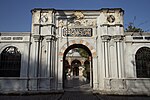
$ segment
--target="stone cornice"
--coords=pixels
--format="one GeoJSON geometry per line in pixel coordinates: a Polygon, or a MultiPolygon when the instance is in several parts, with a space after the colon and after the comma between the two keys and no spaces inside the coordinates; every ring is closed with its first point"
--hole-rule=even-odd
{"type": "Polygon", "coordinates": [[[42,11],[42,12],[46,11],[50,11],[55,12],[55,9],[53,8],[41,9],[43,8],[35,8],[31,10],[31,13],[38,11],[42,11]]]}
{"type": "Polygon", "coordinates": [[[123,27],[123,25],[121,24],[109,24],[105,23],[107,24],[103,24],[99,26],[109,26],[107,27],[114,26],[118,26],[123,27]]]}
{"type": "Polygon", "coordinates": [[[53,23],[49,24],[34,24],[34,26],[42,26],[40,27],[47,26],[52,26],[56,27],[57,26],[53,23]]]}
{"type": "Polygon", "coordinates": [[[99,10],[102,12],[107,12],[108,13],[117,11],[122,12],[123,12],[124,15],[124,10],[121,8],[103,8],[99,10]]]}

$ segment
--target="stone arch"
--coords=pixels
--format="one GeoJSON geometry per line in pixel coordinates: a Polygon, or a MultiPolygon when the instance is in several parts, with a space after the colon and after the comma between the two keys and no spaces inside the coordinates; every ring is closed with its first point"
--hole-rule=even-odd
{"type": "Polygon", "coordinates": [[[8,47],[11,46],[18,48],[18,49],[22,55],[23,51],[22,47],[18,46],[20,45],[14,44],[8,44],[3,46],[0,48],[0,52],[1,54],[3,50],[8,47]]]}
{"type": "Polygon", "coordinates": [[[136,69],[136,74],[137,78],[150,78],[150,67],[149,69],[150,63],[150,48],[148,47],[142,47],[138,49],[135,55],[136,69]]]}
{"type": "MultiPolygon", "coordinates": [[[[83,75],[84,77],[84,72],[82,72],[86,69],[85,68],[84,66],[76,67],[76,69],[73,69],[72,67],[71,74],[72,76],[73,74],[73,78],[72,79],[76,78],[80,78],[83,82],[83,84],[89,84],[89,87],[86,88],[93,88],[93,76],[94,78],[93,73],[93,60],[94,62],[93,58],[94,60],[93,56],[95,56],[93,51],[95,51],[95,55],[96,53],[96,52],[94,48],[93,47],[94,46],[89,45],[91,44],[85,41],[77,40],[73,40],[68,42],[73,42],[69,44],[70,45],[64,44],[62,47],[60,52],[61,52],[60,58],[64,59],[63,60],[62,68],[63,68],[63,84],[64,88],[70,87],[74,87],[75,85],[75,88],[77,84],[72,84],[68,85],[67,82],[68,82],[68,78],[65,77],[68,77],[66,73],[66,69],[63,66],[64,66],[64,62],[66,58],[66,55],[69,51],[70,50],[74,48],[81,48],[85,50],[88,54],[87,60],[88,58],[90,61],[90,70],[89,77],[91,77],[87,79],[86,75],[84,78],[83,75]],[[91,46],[91,49],[88,48],[90,48],[91,46]],[[75,70],[75,73],[74,72],[75,70]],[[74,76],[75,75],[75,78],[74,76]]],[[[78,86],[79,88],[81,84],[78,84],[78,86]]],[[[80,65],[82,64],[80,60],[79,63],[80,61],[80,65]]],[[[77,59],[78,61],[78,58],[74,59],[76,60],[77,59]]],[[[80,81],[79,79],[78,83],[80,81]]],[[[70,74],[70,71],[69,72],[70,74]]]]}
{"type": "Polygon", "coordinates": [[[136,53],[140,48],[145,47],[149,47],[150,49],[150,45],[148,44],[143,44],[145,45],[141,44],[139,44],[135,46],[132,50],[133,55],[135,56],[136,53]]]}
{"type": "Polygon", "coordinates": [[[132,70],[133,75],[132,73],[133,77],[136,77],[137,76],[136,69],[136,62],[135,57],[136,53],[140,48],[145,47],[150,47],[150,45],[146,43],[147,44],[137,44],[135,42],[133,46],[131,46],[131,51],[127,51],[129,52],[129,56],[130,60],[129,61],[131,65],[129,68],[132,68],[129,70],[132,70]]]}
{"type": "Polygon", "coordinates": [[[64,44],[61,48],[59,54],[59,56],[63,56],[66,49],[71,45],[76,44],[80,44],[84,45],[90,50],[93,57],[97,56],[96,55],[96,51],[94,47],[88,42],[84,40],[72,40],[67,43],[64,44]],[[69,43],[69,46],[68,44],[69,43]]]}
{"type": "Polygon", "coordinates": [[[26,77],[28,72],[26,71],[28,71],[27,68],[28,70],[29,58],[28,60],[29,56],[29,51],[28,53],[29,48],[28,45],[23,45],[26,43],[18,43],[20,44],[16,43],[9,43],[2,45],[0,48],[0,53],[2,53],[2,51],[6,48],[10,46],[14,46],[14,47],[18,48],[19,52],[20,50],[21,58],[21,66],[20,73],[20,77],[26,77]],[[27,52],[23,51],[26,50],[27,50],[27,52]]]}
{"type": "Polygon", "coordinates": [[[0,64],[0,77],[20,77],[21,62],[21,54],[17,47],[13,46],[7,46],[0,54],[0,61],[1,59],[0,64]]]}

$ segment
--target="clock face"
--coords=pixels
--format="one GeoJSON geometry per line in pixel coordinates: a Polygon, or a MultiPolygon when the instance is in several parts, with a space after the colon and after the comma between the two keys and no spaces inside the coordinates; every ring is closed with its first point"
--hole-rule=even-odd
{"type": "Polygon", "coordinates": [[[113,23],[115,21],[115,17],[113,15],[109,15],[107,18],[107,21],[111,23],[113,23]]]}
{"type": "Polygon", "coordinates": [[[47,13],[42,13],[41,15],[41,19],[40,17],[39,22],[44,23],[45,23],[49,20],[48,19],[47,13]]]}

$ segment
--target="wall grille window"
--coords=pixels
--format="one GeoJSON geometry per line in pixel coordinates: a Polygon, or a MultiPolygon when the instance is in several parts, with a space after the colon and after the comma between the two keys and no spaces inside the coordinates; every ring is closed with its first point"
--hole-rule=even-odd
{"type": "Polygon", "coordinates": [[[18,48],[12,46],[8,46],[10,47],[5,48],[2,52],[0,56],[0,77],[20,77],[21,60],[21,54],[18,50],[18,48]]]}
{"type": "Polygon", "coordinates": [[[150,78],[150,48],[146,47],[143,47],[139,49],[136,53],[135,57],[136,63],[136,67],[137,77],[140,78],[150,78]]]}

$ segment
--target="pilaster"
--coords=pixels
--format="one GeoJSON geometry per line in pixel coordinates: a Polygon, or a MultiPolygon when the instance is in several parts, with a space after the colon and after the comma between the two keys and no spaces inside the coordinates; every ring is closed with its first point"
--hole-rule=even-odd
{"type": "Polygon", "coordinates": [[[116,46],[117,60],[117,66],[118,74],[118,78],[122,78],[124,75],[123,71],[124,69],[123,63],[124,65],[123,58],[123,48],[122,44],[123,46],[122,40],[123,42],[124,36],[122,35],[116,35],[114,36],[113,37],[113,38],[115,42],[116,46]]]}
{"type": "MultiPolygon", "coordinates": [[[[90,61],[90,69],[91,71],[90,71],[90,75],[91,77],[90,77],[90,85],[92,85],[91,81],[92,82],[92,73],[93,73],[93,88],[94,90],[98,90],[98,87],[99,87],[99,82],[98,82],[98,66],[97,66],[97,57],[93,57],[93,69],[92,69],[92,66],[91,66],[92,64],[91,64],[91,61],[90,61]]],[[[91,59],[90,60],[91,60],[91,59]]]]}
{"type": "Polygon", "coordinates": [[[55,73],[55,66],[56,68],[55,63],[55,52],[56,54],[55,49],[55,36],[51,35],[47,35],[46,37],[47,47],[47,74],[48,72],[47,77],[48,77],[52,78],[48,81],[50,81],[50,89],[55,88],[54,84],[55,84],[54,80],[55,81],[54,79],[56,78],[55,75],[56,74],[58,73],[55,73]]]}
{"type": "Polygon", "coordinates": [[[109,35],[103,35],[102,37],[101,35],[103,47],[103,51],[104,57],[103,55],[104,63],[103,61],[105,70],[105,76],[106,78],[110,77],[110,73],[109,69],[110,71],[109,65],[110,61],[109,63],[109,42],[111,38],[111,36],[109,35]]]}

